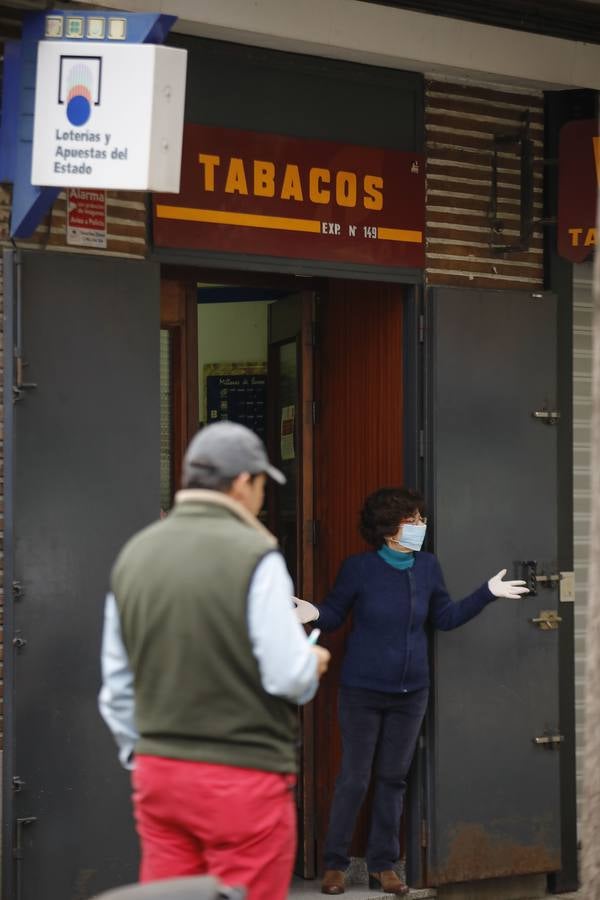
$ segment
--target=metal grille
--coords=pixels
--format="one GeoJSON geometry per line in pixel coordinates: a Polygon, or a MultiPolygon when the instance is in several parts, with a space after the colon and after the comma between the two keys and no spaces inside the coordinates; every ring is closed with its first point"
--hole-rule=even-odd
{"type": "Polygon", "coordinates": [[[575,641],[576,725],[576,740],[578,827],[581,834],[581,808],[583,793],[583,766],[586,616],[589,564],[591,496],[592,327],[593,311],[592,288],[592,262],[574,267],[573,350],[573,422],[574,538],[575,604],[574,615],[575,641]]]}
{"type": "Polygon", "coordinates": [[[171,351],[171,335],[167,329],[161,329],[160,336],[160,498],[161,510],[166,511],[171,507],[173,488],[172,472],[173,468],[172,451],[172,429],[173,407],[172,402],[171,351]]]}
{"type": "Polygon", "coordinates": [[[431,285],[530,290],[543,287],[543,236],[539,225],[534,227],[528,250],[496,251],[491,244],[512,245],[519,242],[521,222],[521,203],[526,201],[521,189],[521,162],[516,144],[508,144],[498,151],[494,176],[494,141],[497,136],[518,134],[528,116],[533,158],[532,189],[533,219],[539,221],[543,212],[543,144],[544,136],[543,99],[541,94],[481,85],[427,80],[426,85],[427,206],[427,281],[431,285]],[[491,231],[494,219],[503,224],[500,231],[491,231]],[[497,195],[494,216],[492,212],[492,195],[497,195]]]}

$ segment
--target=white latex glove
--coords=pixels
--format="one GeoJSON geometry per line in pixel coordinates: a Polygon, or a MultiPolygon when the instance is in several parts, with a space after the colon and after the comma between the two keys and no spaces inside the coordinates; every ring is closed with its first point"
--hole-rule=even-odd
{"type": "Polygon", "coordinates": [[[316,606],[306,601],[300,599],[296,597],[291,597],[294,604],[294,612],[298,620],[302,625],[312,621],[316,621],[319,617],[319,612],[316,606]]]}
{"type": "Polygon", "coordinates": [[[507,572],[507,569],[503,569],[488,581],[488,587],[491,593],[496,597],[501,597],[511,599],[518,599],[520,596],[529,592],[528,588],[524,587],[526,582],[522,580],[502,581],[507,572]]]}

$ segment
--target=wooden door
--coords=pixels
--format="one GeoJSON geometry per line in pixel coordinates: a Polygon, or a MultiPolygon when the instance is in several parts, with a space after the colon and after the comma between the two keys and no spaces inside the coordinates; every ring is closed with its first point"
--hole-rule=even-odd
{"type": "MultiPolygon", "coordinates": [[[[332,281],[327,294],[317,306],[315,473],[318,540],[315,556],[315,596],[317,601],[324,599],[334,580],[341,562],[347,555],[367,549],[358,533],[358,515],[365,496],[379,487],[402,484],[403,471],[403,288],[397,285],[332,281]]],[[[337,720],[337,691],[345,641],[351,625],[349,621],[341,629],[321,640],[332,652],[330,671],[322,682],[315,705],[316,809],[317,851],[320,864],[335,780],[339,769],[341,751],[337,720]]],[[[364,812],[356,831],[353,854],[362,855],[365,839],[365,817],[364,812]]]]}
{"type": "MultiPolygon", "coordinates": [[[[313,480],[313,325],[315,298],[310,291],[283,297],[269,307],[268,392],[268,442],[270,459],[286,474],[287,483],[284,487],[269,485],[268,506],[269,527],[277,535],[298,595],[311,602],[314,596],[313,545],[314,541],[313,480]]],[[[296,872],[307,878],[315,876],[314,796],[314,740],[313,703],[299,709],[301,735],[300,764],[297,797],[299,834],[296,872]]]]}

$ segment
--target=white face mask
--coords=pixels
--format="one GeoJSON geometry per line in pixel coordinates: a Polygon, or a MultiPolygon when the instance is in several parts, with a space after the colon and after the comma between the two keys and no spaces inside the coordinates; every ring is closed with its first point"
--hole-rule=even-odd
{"type": "Polygon", "coordinates": [[[426,524],[409,524],[402,525],[395,538],[390,538],[391,542],[413,551],[417,551],[421,550],[425,537],[427,527],[426,524]]]}

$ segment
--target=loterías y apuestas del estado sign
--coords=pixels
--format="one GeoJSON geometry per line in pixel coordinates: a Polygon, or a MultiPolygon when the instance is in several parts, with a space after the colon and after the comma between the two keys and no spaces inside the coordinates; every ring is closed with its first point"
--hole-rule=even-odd
{"type": "Polygon", "coordinates": [[[43,186],[144,190],[174,192],[179,191],[187,54],[185,50],[148,44],[109,45],[101,42],[87,42],[77,46],[71,41],[40,41],[38,53],[31,180],[33,184],[43,186]]]}

